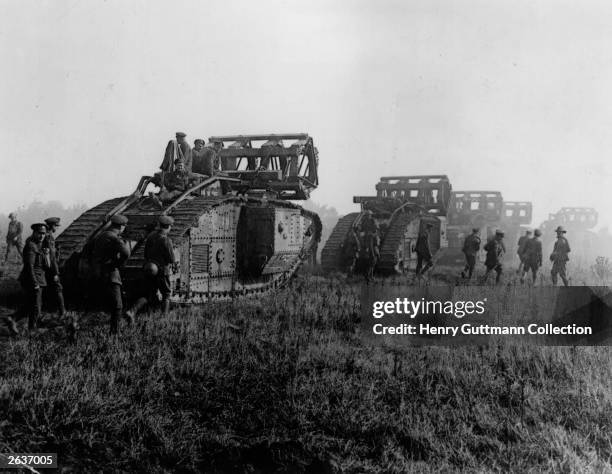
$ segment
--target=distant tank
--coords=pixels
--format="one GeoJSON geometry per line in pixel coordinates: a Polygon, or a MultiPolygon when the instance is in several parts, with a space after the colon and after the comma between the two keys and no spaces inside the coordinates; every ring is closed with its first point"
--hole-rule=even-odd
{"type": "Polygon", "coordinates": [[[555,229],[559,226],[563,226],[567,231],[566,237],[568,238],[572,251],[569,256],[573,261],[577,258],[585,259],[588,262],[594,262],[596,257],[601,255],[605,255],[604,243],[600,241],[600,236],[591,230],[598,224],[598,213],[594,208],[584,207],[563,207],[557,213],[549,214],[549,218],[540,225],[542,236],[544,252],[550,254],[552,250],[556,236],[555,229]]]}
{"type": "Polygon", "coordinates": [[[379,258],[375,270],[380,273],[387,274],[401,273],[416,268],[416,254],[414,249],[418,235],[428,223],[434,226],[430,234],[430,248],[434,254],[446,246],[446,217],[451,191],[451,185],[446,175],[428,175],[426,176],[408,176],[382,177],[376,187],[376,196],[354,196],[353,202],[361,205],[361,210],[341,217],[333,230],[322,251],[321,262],[323,269],[328,272],[332,271],[351,272],[359,268],[359,248],[363,246],[360,224],[369,210],[378,226],[380,235],[379,258]]]}
{"type": "Polygon", "coordinates": [[[500,225],[505,234],[504,240],[506,249],[506,260],[511,261],[517,258],[518,242],[519,238],[524,235],[532,221],[532,203],[524,201],[503,201],[502,217],[500,225]]]}
{"type": "Polygon", "coordinates": [[[304,261],[315,256],[321,233],[321,222],[317,215],[291,202],[295,200],[306,200],[318,185],[318,152],[308,134],[287,134],[283,135],[250,135],[210,137],[210,142],[221,165],[221,172],[205,178],[168,202],[161,202],[155,193],[154,178],[147,176],[142,177],[135,191],[129,196],[108,200],[85,212],[57,237],[64,285],[72,293],[85,294],[91,289],[90,250],[93,239],[108,226],[111,216],[120,213],[130,219],[123,237],[131,248],[131,256],[122,270],[125,290],[129,297],[142,279],[144,238],[155,226],[160,215],[170,215],[174,220],[170,235],[174,243],[178,270],[171,277],[173,292],[172,301],[179,303],[200,303],[261,293],[285,284],[304,261]]]}
{"type": "Polygon", "coordinates": [[[471,233],[473,228],[479,228],[482,242],[480,260],[484,260],[484,252],[482,248],[487,239],[492,236],[500,225],[502,219],[503,199],[501,192],[497,191],[455,191],[451,193],[448,215],[447,230],[448,248],[440,258],[438,263],[449,265],[465,264],[465,258],[462,250],[465,237],[471,233]]]}

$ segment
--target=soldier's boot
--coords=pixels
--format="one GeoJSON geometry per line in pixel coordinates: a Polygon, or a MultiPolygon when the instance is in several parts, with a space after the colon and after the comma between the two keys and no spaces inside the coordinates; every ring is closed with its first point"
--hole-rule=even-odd
{"type": "Polygon", "coordinates": [[[59,317],[64,317],[66,313],[64,297],[63,298],[63,293],[60,289],[57,294],[58,312],[59,317]]]}
{"type": "Polygon", "coordinates": [[[552,280],[553,285],[556,286],[558,281],[557,276],[556,274],[551,274],[552,280]]]}
{"type": "Polygon", "coordinates": [[[565,287],[568,287],[569,286],[567,277],[563,276],[561,276],[561,278],[565,287]]]}
{"type": "Polygon", "coordinates": [[[167,315],[169,311],[170,307],[170,300],[166,298],[163,298],[161,304],[161,309],[162,315],[167,315]]]}

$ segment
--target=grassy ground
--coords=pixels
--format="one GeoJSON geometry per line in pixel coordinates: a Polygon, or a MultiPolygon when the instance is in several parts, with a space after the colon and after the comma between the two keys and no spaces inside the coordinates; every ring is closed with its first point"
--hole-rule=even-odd
{"type": "Polygon", "coordinates": [[[297,279],[290,287],[262,299],[208,307],[177,309],[165,318],[157,314],[143,315],[134,327],[124,327],[117,338],[107,336],[107,316],[97,313],[79,314],[81,329],[76,342],[68,343],[61,330],[49,330],[0,342],[4,360],[0,365],[0,451],[27,452],[58,452],[61,465],[77,472],[105,471],[178,472],[359,472],[495,471],[608,472],[612,471],[612,357],[609,348],[519,348],[496,343],[486,348],[410,348],[397,353],[364,344],[359,336],[358,285],[334,278],[306,275],[297,279]]]}

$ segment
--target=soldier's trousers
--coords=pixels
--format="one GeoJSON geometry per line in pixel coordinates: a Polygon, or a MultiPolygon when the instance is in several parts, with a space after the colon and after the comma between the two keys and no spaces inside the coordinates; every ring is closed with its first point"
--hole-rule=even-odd
{"type": "Polygon", "coordinates": [[[26,291],[25,314],[28,318],[28,325],[29,329],[35,328],[39,319],[40,319],[42,307],[42,299],[43,287],[39,287],[38,289],[31,288],[27,288],[26,291]]]}
{"type": "Polygon", "coordinates": [[[556,285],[558,280],[556,275],[560,276],[565,286],[568,286],[568,282],[566,274],[566,261],[554,261],[551,271],[551,275],[553,284],[556,285]]]}
{"type": "Polygon", "coordinates": [[[105,292],[106,305],[111,317],[110,322],[110,329],[111,333],[116,333],[118,328],[118,323],[122,313],[123,308],[122,297],[122,288],[121,284],[108,282],[106,283],[105,292]]]}
{"type": "Polygon", "coordinates": [[[63,294],[63,287],[60,281],[54,281],[53,275],[47,275],[47,281],[48,283],[47,288],[47,292],[52,294],[56,304],[57,304],[58,314],[62,317],[65,313],[65,304],[63,294]]]}
{"type": "Polygon", "coordinates": [[[487,269],[485,275],[485,280],[490,272],[495,269],[496,275],[496,283],[500,282],[502,271],[502,265],[498,263],[493,266],[487,266],[487,269]]]}
{"type": "Polygon", "coordinates": [[[23,251],[23,246],[24,248],[23,242],[20,241],[16,242],[10,241],[12,242],[7,242],[7,244],[5,256],[5,261],[9,259],[10,252],[13,247],[15,247],[20,257],[22,257],[23,251]]]}
{"type": "Polygon", "coordinates": [[[469,255],[465,255],[466,260],[466,264],[464,270],[464,272],[468,272],[468,274],[467,278],[469,279],[472,277],[473,273],[476,263],[476,256],[474,255],[469,255]]]}
{"type": "Polygon", "coordinates": [[[131,309],[135,314],[148,303],[150,309],[157,301],[157,291],[159,290],[162,296],[162,312],[167,312],[169,304],[169,299],[172,293],[171,287],[170,276],[166,274],[159,274],[155,276],[147,276],[145,279],[145,292],[146,296],[139,298],[131,309]]]}
{"type": "Polygon", "coordinates": [[[424,256],[417,254],[417,260],[416,275],[424,274],[427,270],[433,266],[432,258],[424,256]],[[425,262],[425,266],[423,268],[423,266],[424,261],[425,262]]]}

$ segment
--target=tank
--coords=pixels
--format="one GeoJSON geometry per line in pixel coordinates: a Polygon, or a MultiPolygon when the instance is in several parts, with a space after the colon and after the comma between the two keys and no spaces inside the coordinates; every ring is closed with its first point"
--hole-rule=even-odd
{"type": "Polygon", "coordinates": [[[591,231],[598,224],[598,213],[594,208],[586,207],[562,207],[557,213],[549,214],[549,218],[540,224],[540,229],[542,233],[543,248],[546,258],[546,253],[551,253],[556,239],[555,229],[559,226],[563,226],[567,231],[566,237],[570,243],[571,250],[570,259],[590,264],[595,262],[596,257],[606,254],[605,244],[597,233],[591,231]]]}
{"type": "MultiPolygon", "coordinates": [[[[447,265],[462,265],[466,262],[462,251],[464,239],[470,234],[473,228],[481,228],[480,237],[484,241],[492,236],[501,223],[503,206],[503,198],[501,192],[497,191],[454,191],[451,195],[448,213],[447,231],[448,247],[438,262],[447,265]]],[[[481,251],[480,260],[484,261],[484,251],[481,251]]]]}
{"type": "Polygon", "coordinates": [[[376,196],[354,196],[353,202],[360,205],[361,210],[341,217],[333,230],[322,251],[321,262],[323,269],[327,272],[335,271],[344,272],[361,271],[359,249],[364,248],[363,233],[359,230],[366,214],[371,214],[379,229],[379,257],[374,269],[380,274],[398,274],[416,268],[416,255],[414,248],[418,235],[428,223],[434,226],[430,234],[430,247],[433,253],[447,246],[446,237],[446,217],[451,191],[451,183],[446,175],[426,175],[424,176],[406,176],[382,177],[376,186],[376,196]]]}
{"type": "Polygon", "coordinates": [[[112,216],[121,213],[129,219],[123,238],[131,249],[131,255],[121,271],[127,298],[133,297],[143,277],[144,241],[161,215],[170,215],[174,220],[170,235],[173,240],[178,267],[171,277],[173,291],[172,300],[176,303],[201,303],[262,293],[276,288],[286,283],[304,261],[314,258],[321,233],[321,223],[318,216],[293,202],[307,199],[318,184],[318,153],[309,134],[286,134],[282,135],[250,135],[210,137],[209,142],[221,170],[209,177],[200,177],[199,182],[168,201],[160,201],[158,172],[157,177],[143,176],[132,195],[108,200],[86,211],[62,232],[57,238],[64,285],[69,292],[85,295],[92,290],[90,255],[91,245],[96,236],[108,226],[112,216]]]}
{"type": "Polygon", "coordinates": [[[532,221],[532,203],[525,201],[504,201],[502,211],[502,217],[500,226],[505,232],[506,260],[511,262],[518,260],[517,249],[518,251],[518,240],[528,229],[532,221]]]}

